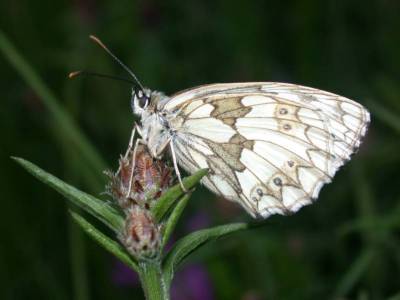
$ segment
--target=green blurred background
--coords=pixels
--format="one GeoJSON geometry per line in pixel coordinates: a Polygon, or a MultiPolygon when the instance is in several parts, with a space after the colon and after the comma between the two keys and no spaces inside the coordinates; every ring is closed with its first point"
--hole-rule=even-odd
{"type": "MultiPolygon", "coordinates": [[[[276,216],[263,228],[230,236],[205,248],[189,260],[184,275],[175,280],[175,299],[400,299],[400,207],[399,184],[400,148],[400,2],[396,0],[258,1],[98,1],[90,0],[54,1],[2,0],[0,4],[0,75],[1,97],[0,120],[0,189],[1,193],[0,236],[0,299],[142,299],[142,293],[136,278],[84,234],[70,221],[65,200],[29,175],[10,159],[11,155],[24,157],[79,188],[97,195],[103,191],[106,179],[101,170],[108,168],[116,169],[118,156],[125,151],[133,122],[130,106],[130,86],[123,83],[95,78],[66,79],[67,72],[79,69],[126,76],[119,66],[87,38],[89,34],[96,34],[124,61],[131,66],[145,85],[171,94],[179,90],[205,83],[251,81],[278,81],[298,83],[334,92],[357,100],[371,109],[372,125],[359,153],[337,175],[333,183],[324,188],[317,203],[290,217],[276,216]],[[207,290],[202,297],[195,288],[207,290]]],[[[220,200],[201,188],[193,196],[175,238],[195,228],[249,219],[245,213],[226,201],[220,200]]]]}

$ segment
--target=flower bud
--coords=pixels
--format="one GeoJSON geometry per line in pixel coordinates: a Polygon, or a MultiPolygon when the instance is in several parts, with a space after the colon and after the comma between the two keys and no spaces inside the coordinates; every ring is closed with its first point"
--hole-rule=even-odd
{"type": "Polygon", "coordinates": [[[111,182],[108,186],[107,190],[118,202],[122,208],[127,209],[135,205],[139,205],[146,208],[150,207],[156,199],[160,197],[163,192],[172,184],[172,180],[171,171],[164,161],[154,159],[149,153],[144,145],[140,145],[137,150],[135,157],[135,165],[132,164],[133,150],[130,151],[126,157],[122,157],[119,162],[119,171],[115,174],[107,173],[111,178],[111,182]],[[132,172],[132,166],[133,168],[133,175],[132,172]]]}
{"type": "Polygon", "coordinates": [[[159,252],[161,241],[160,232],[160,228],[154,221],[153,217],[149,211],[138,206],[133,206],[129,211],[126,221],[124,231],[121,238],[122,242],[131,254],[138,258],[154,258],[159,252]]]}

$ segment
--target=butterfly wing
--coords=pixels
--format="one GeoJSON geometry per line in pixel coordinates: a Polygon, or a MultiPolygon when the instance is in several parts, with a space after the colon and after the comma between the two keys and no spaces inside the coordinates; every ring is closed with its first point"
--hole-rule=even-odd
{"type": "Polygon", "coordinates": [[[210,172],[202,181],[210,190],[230,200],[238,202],[254,217],[267,217],[273,214],[289,214],[314,201],[317,197],[322,186],[330,181],[340,166],[344,164],[360,144],[360,140],[365,134],[370,119],[368,111],[361,105],[351,100],[325,91],[292,84],[263,82],[261,83],[249,83],[217,84],[203,86],[182,92],[173,96],[163,107],[167,111],[174,112],[182,121],[176,129],[176,134],[172,140],[179,165],[191,173],[201,168],[209,168],[210,172]]]}

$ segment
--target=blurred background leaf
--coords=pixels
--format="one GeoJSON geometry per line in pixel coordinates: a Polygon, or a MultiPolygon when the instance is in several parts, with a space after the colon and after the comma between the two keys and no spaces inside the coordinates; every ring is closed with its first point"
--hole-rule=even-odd
{"type": "MultiPolygon", "coordinates": [[[[85,192],[97,195],[103,192],[106,179],[100,172],[106,165],[116,170],[119,154],[125,152],[134,120],[130,110],[130,85],[94,78],[83,78],[70,81],[65,76],[71,71],[83,69],[115,75],[126,76],[121,68],[87,38],[89,34],[96,34],[125,62],[134,70],[145,85],[169,94],[204,83],[246,81],[285,81],[321,88],[355,99],[371,109],[372,121],[370,130],[358,154],[337,175],[333,183],[324,188],[317,203],[290,217],[272,216],[269,226],[237,233],[198,251],[174,281],[175,299],[199,299],[189,291],[207,290],[202,299],[322,299],[333,296],[349,299],[382,299],[399,296],[400,246],[398,219],[399,197],[398,191],[400,158],[399,120],[400,116],[400,77],[399,0],[355,0],[243,1],[239,3],[225,0],[205,1],[50,1],[6,0],[0,2],[0,30],[13,47],[7,56],[0,54],[1,107],[0,112],[0,184],[2,203],[0,258],[0,299],[128,299],[143,297],[137,278],[86,236],[81,236],[75,225],[70,223],[66,207],[55,199],[61,196],[40,184],[11,160],[10,156],[24,157],[85,192]],[[11,56],[22,58],[29,76],[9,60],[11,56]],[[51,103],[62,116],[49,109],[49,94],[51,103]]],[[[229,202],[220,200],[203,189],[197,189],[189,201],[172,242],[191,231],[214,225],[249,220],[245,213],[229,202]]]]}

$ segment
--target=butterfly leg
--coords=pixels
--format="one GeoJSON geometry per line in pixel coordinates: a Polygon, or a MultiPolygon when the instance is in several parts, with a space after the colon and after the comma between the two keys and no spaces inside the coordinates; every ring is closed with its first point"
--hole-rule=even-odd
{"type": "Polygon", "coordinates": [[[173,163],[175,171],[182,189],[184,192],[188,192],[188,191],[185,187],[182,181],[181,175],[177,164],[176,156],[173,144],[172,142],[169,142],[171,152],[172,156],[173,163]]]}
{"type": "Polygon", "coordinates": [[[128,146],[128,148],[125,154],[124,158],[127,158],[129,153],[131,150],[133,146],[133,142],[136,131],[137,131],[140,136],[142,136],[142,134],[140,126],[135,122],[134,126],[132,130],[128,146]]]}
{"type": "MultiPolygon", "coordinates": [[[[126,195],[127,198],[130,194],[132,189],[132,184],[135,167],[137,150],[140,143],[143,143],[143,140],[141,139],[137,139],[134,146],[131,159],[132,159],[131,168],[131,172],[129,182],[128,191],[126,195]]],[[[130,148],[132,148],[131,146],[130,148]]]]}
{"type": "Polygon", "coordinates": [[[133,144],[134,137],[136,132],[137,124],[135,123],[133,128],[131,134],[128,146],[128,148],[124,156],[124,158],[128,158],[127,157],[132,148],[133,144]]]}
{"type": "MultiPolygon", "coordinates": [[[[128,156],[133,146],[133,142],[136,131],[140,134],[140,127],[135,123],[133,128],[132,129],[130,138],[129,142],[128,147],[124,156],[122,157],[121,155],[121,158],[127,159],[128,156]]],[[[121,165],[120,165],[116,173],[118,175],[121,170],[121,165]]]]}
{"type": "MultiPolygon", "coordinates": [[[[136,132],[136,123],[132,130],[131,134],[130,139],[127,150],[124,156],[121,155],[120,158],[126,159],[129,153],[132,148],[133,143],[133,139],[136,132]]],[[[117,176],[120,173],[121,169],[121,163],[116,173],[117,176]]]]}

